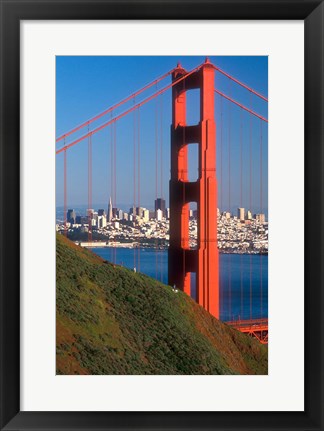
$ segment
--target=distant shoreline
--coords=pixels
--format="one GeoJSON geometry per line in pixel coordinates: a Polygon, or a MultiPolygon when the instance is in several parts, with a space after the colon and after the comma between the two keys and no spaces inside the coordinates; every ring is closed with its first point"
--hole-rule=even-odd
{"type": "MultiPolygon", "coordinates": [[[[74,243],[82,247],[87,248],[116,248],[139,249],[137,248],[145,249],[149,249],[168,250],[168,247],[163,246],[157,247],[151,244],[144,243],[144,244],[130,243],[117,243],[101,241],[91,242],[91,243],[79,241],[74,241],[74,243]]],[[[268,255],[268,252],[262,251],[264,252],[254,252],[256,251],[248,252],[243,252],[232,250],[231,251],[219,249],[219,253],[226,254],[252,255],[268,255]]]]}

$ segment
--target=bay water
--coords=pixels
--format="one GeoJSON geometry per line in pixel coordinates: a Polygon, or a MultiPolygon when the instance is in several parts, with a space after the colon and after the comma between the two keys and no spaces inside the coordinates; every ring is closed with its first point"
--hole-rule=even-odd
{"type": "MultiPolygon", "coordinates": [[[[236,254],[219,254],[220,298],[220,316],[221,320],[226,321],[240,319],[255,319],[268,317],[268,255],[236,254]]],[[[104,259],[126,267],[133,270],[136,265],[140,256],[140,268],[135,269],[166,284],[168,281],[168,254],[167,250],[161,250],[146,248],[133,249],[127,248],[98,247],[90,249],[104,259]]],[[[191,295],[194,299],[196,294],[195,278],[195,274],[192,274],[191,281],[191,295]]]]}

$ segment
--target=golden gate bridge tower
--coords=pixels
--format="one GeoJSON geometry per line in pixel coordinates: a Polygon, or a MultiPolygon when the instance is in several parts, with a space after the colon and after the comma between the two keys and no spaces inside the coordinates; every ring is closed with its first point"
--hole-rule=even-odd
{"type": "Polygon", "coordinates": [[[189,75],[172,87],[171,163],[170,196],[170,242],[168,260],[168,270],[169,284],[176,286],[190,296],[191,290],[191,273],[196,273],[196,301],[215,317],[219,319],[219,260],[217,242],[217,191],[216,168],[216,134],[214,93],[215,66],[206,59],[205,63],[193,73],[189,74],[179,64],[172,74],[172,82],[178,81],[182,76],[189,75]],[[186,125],[186,92],[193,89],[200,89],[200,122],[196,125],[186,125]],[[197,249],[190,249],[189,238],[189,218],[190,202],[197,202],[198,226],[197,249]],[[198,180],[194,182],[188,181],[188,148],[190,144],[198,145],[198,180]]]}

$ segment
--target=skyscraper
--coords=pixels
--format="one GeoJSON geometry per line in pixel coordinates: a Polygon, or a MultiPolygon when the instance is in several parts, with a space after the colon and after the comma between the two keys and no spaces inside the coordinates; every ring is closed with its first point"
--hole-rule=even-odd
{"type": "Polygon", "coordinates": [[[256,214],[256,220],[260,223],[265,223],[265,214],[261,213],[260,214],[256,214]]]}
{"type": "Polygon", "coordinates": [[[161,209],[157,209],[156,212],[156,219],[157,221],[161,221],[163,217],[163,214],[161,209]]]}
{"type": "Polygon", "coordinates": [[[102,216],[106,217],[106,214],[104,209],[98,209],[98,216],[102,216]]]}
{"type": "Polygon", "coordinates": [[[76,222],[76,214],[74,210],[75,209],[69,209],[67,212],[67,222],[72,223],[70,224],[75,224],[76,222]]]}
{"type": "Polygon", "coordinates": [[[240,221],[244,221],[245,219],[245,209],[243,208],[238,208],[238,217],[240,221]]]}
{"type": "Polygon", "coordinates": [[[161,198],[157,198],[155,201],[155,213],[158,209],[162,211],[164,217],[165,213],[166,205],[165,199],[161,198]]]}
{"type": "Polygon", "coordinates": [[[112,203],[111,198],[110,196],[108,207],[108,222],[111,222],[113,217],[112,210],[112,203]]]}
{"type": "Polygon", "coordinates": [[[117,212],[117,217],[119,220],[123,220],[123,211],[120,209],[118,209],[117,212]]]}

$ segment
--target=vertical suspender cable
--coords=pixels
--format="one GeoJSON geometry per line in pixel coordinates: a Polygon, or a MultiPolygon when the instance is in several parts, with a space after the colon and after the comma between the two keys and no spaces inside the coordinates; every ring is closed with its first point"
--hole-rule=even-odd
{"type": "MultiPolygon", "coordinates": [[[[114,136],[114,200],[115,216],[116,218],[117,204],[117,157],[116,152],[117,154],[116,141],[116,122],[115,120],[113,124],[114,136]]],[[[116,265],[117,257],[117,251],[115,246],[114,251],[114,262],[116,265]]]]}
{"type": "MultiPolygon", "coordinates": [[[[263,208],[262,209],[263,204],[262,200],[263,196],[262,195],[263,182],[262,175],[263,177],[262,160],[262,152],[263,136],[262,121],[260,121],[260,214],[262,214],[263,208]]],[[[262,278],[263,274],[262,262],[263,260],[262,249],[261,247],[260,262],[260,317],[263,318],[263,282],[262,278]]],[[[262,332],[261,334],[261,340],[262,338],[262,332]]]]}
{"type": "MultiPolygon", "coordinates": [[[[138,134],[137,138],[138,144],[138,183],[138,206],[140,210],[140,108],[137,109],[138,119],[138,125],[137,130],[138,134]]],[[[138,247],[138,271],[140,271],[140,247],[138,247]]]]}
{"type": "MultiPolygon", "coordinates": [[[[243,113],[241,108],[240,113],[240,207],[243,208],[243,121],[242,117],[243,113]]],[[[244,318],[243,317],[243,273],[242,256],[242,252],[240,255],[240,319],[244,318]]]]}
{"type": "Polygon", "coordinates": [[[88,140],[88,242],[92,242],[92,213],[91,209],[92,203],[92,195],[91,197],[92,191],[92,135],[89,135],[88,140]]]}
{"type": "MultiPolygon", "coordinates": [[[[158,100],[156,97],[155,102],[155,200],[157,206],[158,193],[158,100]]],[[[156,237],[155,242],[155,278],[158,279],[158,240],[156,237]]],[[[157,219],[157,207],[156,208],[156,213],[155,215],[157,219]]],[[[157,90],[157,84],[156,86],[156,92],[157,90]]]]}
{"type": "MultiPolygon", "coordinates": [[[[110,197],[113,202],[114,186],[114,152],[113,141],[114,139],[113,134],[114,136],[113,129],[113,124],[111,124],[110,129],[110,137],[111,143],[110,147],[111,151],[111,155],[110,159],[111,159],[110,165],[111,165],[110,169],[111,177],[111,190],[110,197]]],[[[115,237],[113,237],[113,242],[111,250],[111,262],[114,262],[114,253],[115,241],[115,237]]],[[[113,110],[111,113],[111,120],[113,116],[113,110]]]]}
{"type": "MultiPolygon", "coordinates": [[[[223,209],[223,98],[224,97],[220,96],[220,214],[222,213],[223,209]]],[[[223,291],[224,287],[222,283],[222,277],[220,277],[220,310],[224,309],[223,308],[223,291]]]]}
{"type": "MultiPolygon", "coordinates": [[[[252,117],[250,113],[250,124],[249,145],[249,153],[250,173],[250,184],[249,186],[250,190],[249,197],[250,203],[249,201],[251,216],[252,214],[252,117]]],[[[250,286],[249,290],[250,296],[250,321],[252,318],[252,258],[251,249],[249,258],[250,262],[250,286]]],[[[252,93],[250,93],[250,109],[252,109],[252,93]]]]}
{"type": "MultiPolygon", "coordinates": [[[[134,109],[133,116],[133,225],[135,225],[136,209],[136,140],[137,136],[136,127],[137,126],[136,119],[137,112],[134,109]]],[[[133,245],[133,264],[134,270],[136,267],[136,249],[133,245]]],[[[135,96],[133,100],[134,106],[135,104],[135,96]]]]}
{"type": "MultiPolygon", "coordinates": [[[[228,173],[228,210],[231,215],[231,103],[228,104],[229,109],[228,118],[228,157],[229,159],[228,164],[229,168],[228,173]]],[[[229,264],[228,269],[229,267],[228,276],[229,298],[229,319],[232,320],[232,288],[231,281],[232,283],[231,276],[231,253],[229,253],[228,258],[229,264]]]]}
{"type": "MultiPolygon", "coordinates": [[[[64,234],[67,238],[67,152],[65,149],[64,154],[64,179],[63,177],[64,185],[64,210],[63,208],[64,214],[64,234]]],[[[64,146],[66,146],[65,137],[64,139],[64,146]]]]}
{"type": "MultiPolygon", "coordinates": [[[[161,94],[160,97],[160,187],[161,189],[160,194],[162,200],[163,198],[163,94],[161,94]]],[[[163,251],[161,248],[160,257],[160,279],[162,283],[163,281],[163,251]]],[[[166,217],[166,213],[164,213],[162,217],[166,217]]]]}
{"type": "Polygon", "coordinates": [[[221,161],[220,165],[220,169],[221,189],[221,197],[220,201],[221,211],[223,211],[223,97],[221,96],[220,104],[221,108],[221,116],[220,135],[220,161],[221,161]]]}

